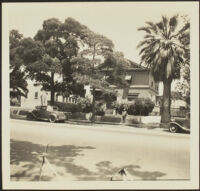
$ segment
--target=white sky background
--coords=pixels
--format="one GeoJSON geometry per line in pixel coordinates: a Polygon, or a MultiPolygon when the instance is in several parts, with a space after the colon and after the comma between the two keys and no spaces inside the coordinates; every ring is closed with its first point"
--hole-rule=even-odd
{"type": "Polygon", "coordinates": [[[16,29],[26,37],[34,37],[37,31],[42,28],[43,21],[52,18],[57,18],[64,23],[65,18],[71,17],[83,24],[87,26],[92,30],[106,36],[113,41],[116,51],[122,51],[127,58],[140,64],[139,50],[136,48],[138,44],[143,38],[144,33],[137,30],[140,27],[145,26],[145,22],[148,21],[156,22],[160,21],[162,15],[171,16],[176,14],[183,15],[190,15],[192,10],[190,2],[100,2],[78,2],[64,3],[10,3],[6,5],[9,17],[7,20],[9,23],[9,30],[16,29]]]}

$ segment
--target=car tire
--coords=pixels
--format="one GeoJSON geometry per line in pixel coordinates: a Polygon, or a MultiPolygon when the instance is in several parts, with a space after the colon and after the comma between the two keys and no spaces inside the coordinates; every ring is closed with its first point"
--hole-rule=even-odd
{"type": "Polygon", "coordinates": [[[178,126],[174,124],[170,124],[169,132],[170,131],[172,133],[177,133],[179,131],[179,127],[178,126]]]}
{"type": "Polygon", "coordinates": [[[52,114],[49,118],[49,122],[51,123],[55,123],[56,121],[56,117],[53,115],[52,114]]]}
{"type": "Polygon", "coordinates": [[[28,120],[32,120],[30,121],[35,120],[34,115],[33,117],[32,113],[28,113],[26,119],[28,120]]]}

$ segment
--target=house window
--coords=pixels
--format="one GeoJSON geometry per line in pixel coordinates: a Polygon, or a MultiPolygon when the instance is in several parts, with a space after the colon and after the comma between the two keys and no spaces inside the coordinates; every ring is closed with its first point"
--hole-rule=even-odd
{"type": "Polygon", "coordinates": [[[35,99],[38,99],[38,92],[35,92],[35,99]]]}
{"type": "Polygon", "coordinates": [[[151,83],[151,87],[153,87],[154,83],[153,85],[153,80],[151,83]]]}
{"type": "Polygon", "coordinates": [[[125,78],[126,81],[130,83],[132,78],[132,76],[130,75],[126,75],[125,78]]]}
{"type": "Polygon", "coordinates": [[[133,100],[137,99],[139,94],[137,93],[130,93],[132,94],[128,94],[128,101],[133,101],[133,100]]]}
{"type": "Polygon", "coordinates": [[[156,91],[158,91],[158,85],[156,85],[156,91]]]}

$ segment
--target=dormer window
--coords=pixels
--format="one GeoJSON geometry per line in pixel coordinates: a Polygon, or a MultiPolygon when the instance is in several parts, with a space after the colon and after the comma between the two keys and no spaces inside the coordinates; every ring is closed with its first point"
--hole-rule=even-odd
{"type": "Polygon", "coordinates": [[[130,83],[132,79],[132,76],[130,75],[126,75],[125,78],[126,81],[130,83]]]}
{"type": "Polygon", "coordinates": [[[107,75],[106,75],[102,78],[107,79],[110,77],[107,75]]]}
{"type": "Polygon", "coordinates": [[[38,99],[38,92],[35,92],[35,97],[34,95],[35,99],[38,99]]]}

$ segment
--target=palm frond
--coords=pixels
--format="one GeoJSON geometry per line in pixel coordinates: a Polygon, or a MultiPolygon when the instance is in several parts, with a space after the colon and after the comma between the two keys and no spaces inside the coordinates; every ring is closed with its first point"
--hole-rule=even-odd
{"type": "Polygon", "coordinates": [[[150,34],[151,32],[148,27],[141,27],[137,29],[139,30],[137,31],[144,31],[150,34]]]}

